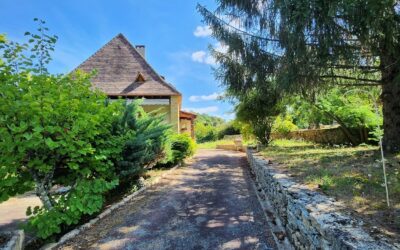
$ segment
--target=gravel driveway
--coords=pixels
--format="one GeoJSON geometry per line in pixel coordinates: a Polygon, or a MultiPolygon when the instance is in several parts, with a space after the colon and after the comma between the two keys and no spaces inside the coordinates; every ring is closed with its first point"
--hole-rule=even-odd
{"type": "Polygon", "coordinates": [[[60,249],[136,249],[141,250],[172,249],[274,249],[275,245],[271,234],[252,186],[244,153],[216,150],[198,150],[197,154],[189,164],[176,170],[170,174],[159,184],[149,189],[110,215],[104,218],[71,241],[65,243],[60,249]]]}

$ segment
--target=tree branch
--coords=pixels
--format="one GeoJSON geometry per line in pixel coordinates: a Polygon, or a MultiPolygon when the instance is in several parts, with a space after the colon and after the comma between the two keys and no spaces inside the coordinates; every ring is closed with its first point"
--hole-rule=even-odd
{"type": "Polygon", "coordinates": [[[337,78],[349,80],[359,81],[375,83],[382,84],[382,82],[381,80],[377,80],[364,78],[359,78],[347,76],[340,75],[336,75],[332,74],[334,75],[323,75],[319,77],[324,78],[337,78]]]}

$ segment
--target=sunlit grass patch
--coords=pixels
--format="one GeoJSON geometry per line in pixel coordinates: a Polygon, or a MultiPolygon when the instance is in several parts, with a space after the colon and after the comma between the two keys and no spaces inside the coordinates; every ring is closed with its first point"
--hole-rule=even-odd
{"type": "Polygon", "coordinates": [[[356,147],[340,146],[326,146],[304,141],[286,140],[275,140],[271,145],[261,152],[267,158],[278,164],[278,167],[283,170],[287,170],[290,175],[298,181],[308,186],[312,189],[318,190],[328,195],[336,198],[362,215],[369,216],[375,220],[378,219],[390,231],[396,231],[400,234],[400,219],[393,218],[400,218],[400,155],[390,156],[386,156],[387,164],[387,172],[389,187],[390,198],[392,206],[388,209],[386,205],[382,166],[378,146],[362,145],[356,147]]]}
{"type": "Polygon", "coordinates": [[[198,145],[198,149],[215,149],[216,147],[216,145],[223,144],[233,145],[234,143],[234,141],[232,140],[216,140],[218,141],[213,141],[197,144],[198,145]]]}
{"type": "MultiPolygon", "coordinates": [[[[201,149],[215,149],[217,145],[234,145],[234,140],[223,140],[223,139],[221,140],[213,141],[197,144],[198,147],[196,148],[201,149]]],[[[255,142],[253,141],[243,141],[243,145],[247,145],[252,144],[255,142]]]]}

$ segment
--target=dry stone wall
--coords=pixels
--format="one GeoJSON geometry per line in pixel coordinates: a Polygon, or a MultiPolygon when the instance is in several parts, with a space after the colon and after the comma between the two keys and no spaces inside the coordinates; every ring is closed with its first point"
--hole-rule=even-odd
{"type": "MultiPolygon", "coordinates": [[[[310,141],[318,143],[327,144],[350,144],[351,142],[340,127],[335,128],[317,129],[298,130],[287,133],[289,134],[284,135],[276,133],[272,133],[272,139],[292,139],[310,141]]],[[[362,142],[367,142],[368,136],[363,135],[356,138],[358,138],[362,142]]],[[[351,130],[356,136],[361,131],[351,130]]]]}
{"type": "Polygon", "coordinates": [[[249,149],[247,153],[249,163],[255,175],[256,181],[259,188],[265,194],[263,199],[267,199],[269,203],[272,207],[276,216],[286,231],[286,235],[296,249],[357,249],[368,250],[391,249],[399,249],[399,246],[390,245],[384,238],[373,237],[364,231],[362,227],[362,222],[343,214],[339,211],[343,208],[339,203],[328,197],[317,192],[309,190],[306,187],[295,182],[287,175],[276,170],[264,159],[254,151],[249,149]]]}
{"type": "Polygon", "coordinates": [[[17,231],[4,232],[0,232],[0,236],[6,237],[7,241],[0,244],[0,250],[22,250],[23,248],[23,243],[25,236],[24,231],[22,230],[15,230],[17,231]]]}

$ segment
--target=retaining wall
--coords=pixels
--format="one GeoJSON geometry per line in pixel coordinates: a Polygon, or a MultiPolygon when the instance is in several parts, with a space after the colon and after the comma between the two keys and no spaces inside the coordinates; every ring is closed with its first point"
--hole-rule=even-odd
{"type": "MultiPolygon", "coordinates": [[[[351,142],[340,127],[335,127],[337,128],[315,129],[300,130],[289,132],[288,134],[284,135],[276,133],[271,134],[272,139],[294,139],[299,140],[299,139],[318,143],[327,144],[350,144],[351,142]]],[[[351,132],[360,143],[368,141],[368,131],[350,130],[351,132]]]]}
{"type": "Polygon", "coordinates": [[[23,243],[25,235],[23,230],[15,230],[17,231],[4,232],[0,232],[0,234],[1,234],[7,238],[8,238],[8,241],[3,243],[0,247],[0,250],[22,250],[23,248],[23,243]]]}
{"type": "Polygon", "coordinates": [[[271,205],[274,211],[274,216],[278,217],[282,225],[286,231],[286,235],[296,249],[368,249],[372,250],[385,249],[399,249],[400,246],[394,246],[389,244],[384,238],[371,236],[362,229],[362,222],[338,212],[343,208],[339,203],[328,197],[317,192],[309,190],[304,186],[297,183],[284,173],[281,173],[269,165],[269,162],[258,155],[253,150],[247,149],[247,155],[250,166],[255,175],[256,181],[259,188],[264,193],[264,197],[271,205]]]}

